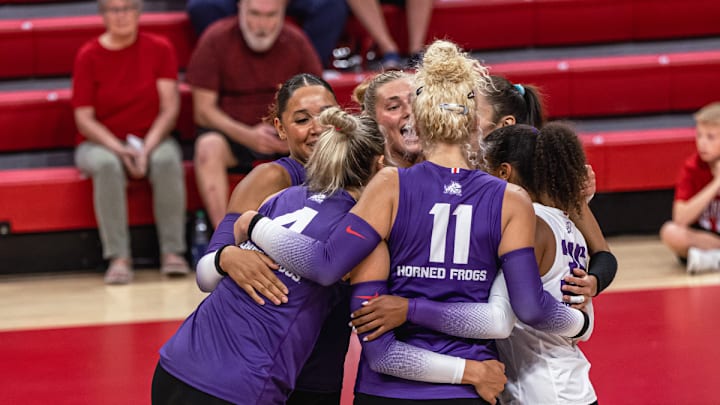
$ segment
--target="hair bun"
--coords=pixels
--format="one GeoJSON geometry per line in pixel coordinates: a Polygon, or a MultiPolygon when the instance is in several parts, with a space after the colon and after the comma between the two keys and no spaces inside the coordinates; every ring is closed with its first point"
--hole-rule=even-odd
{"type": "Polygon", "coordinates": [[[357,130],[358,126],[357,119],[350,114],[337,107],[331,107],[326,109],[320,114],[319,121],[321,125],[326,126],[333,127],[336,131],[346,135],[350,134],[357,130]]]}
{"type": "Polygon", "coordinates": [[[449,41],[439,40],[429,46],[424,55],[422,64],[424,73],[429,77],[442,78],[443,81],[454,83],[460,83],[470,77],[472,73],[468,64],[457,64],[458,59],[467,55],[459,49],[457,45],[449,41]]]}

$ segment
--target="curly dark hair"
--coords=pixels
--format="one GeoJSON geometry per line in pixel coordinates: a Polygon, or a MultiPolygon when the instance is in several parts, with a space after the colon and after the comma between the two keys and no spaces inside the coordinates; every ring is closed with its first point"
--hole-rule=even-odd
{"type": "Polygon", "coordinates": [[[583,188],[587,180],[586,159],[582,145],[576,133],[568,124],[557,122],[547,124],[540,130],[527,125],[516,125],[499,128],[485,138],[484,159],[488,171],[496,171],[502,163],[509,163],[517,175],[517,183],[528,191],[534,200],[542,196],[548,197],[555,207],[567,212],[579,213],[583,202],[583,188]]]}

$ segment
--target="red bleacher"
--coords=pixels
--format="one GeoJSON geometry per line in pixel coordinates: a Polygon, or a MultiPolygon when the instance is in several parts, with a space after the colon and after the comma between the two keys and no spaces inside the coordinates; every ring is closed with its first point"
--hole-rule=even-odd
{"type": "MultiPolygon", "coordinates": [[[[709,0],[558,0],[436,0],[427,38],[450,38],[467,49],[480,50],[537,46],[551,46],[659,39],[679,37],[718,35],[720,31],[716,18],[720,13],[720,2],[709,0]]],[[[0,78],[70,74],[75,53],[81,44],[100,33],[104,29],[99,15],[0,21],[0,61],[12,60],[13,64],[3,63],[0,67],[0,78]]],[[[144,13],[141,18],[141,29],[167,36],[176,48],[181,66],[185,67],[196,40],[185,12],[144,13]]],[[[404,11],[391,6],[385,6],[384,11],[392,32],[403,50],[407,46],[407,34],[404,11]]],[[[352,19],[348,25],[348,32],[366,45],[368,35],[356,20],[352,19]]]]}
{"type": "MultiPolygon", "coordinates": [[[[103,32],[104,28],[101,17],[97,15],[53,18],[39,18],[23,20],[0,20],[0,60],[13,62],[0,64],[0,78],[40,76],[67,75],[71,73],[76,52],[82,44],[103,32]]],[[[196,40],[188,19],[184,12],[169,12],[165,13],[143,13],[140,22],[141,29],[164,36],[172,42],[175,48],[180,66],[184,68],[190,56],[196,40]]]]}
{"type": "MultiPolygon", "coordinates": [[[[720,51],[706,51],[658,55],[630,56],[504,63],[492,65],[492,72],[503,74],[515,82],[538,84],[546,95],[548,115],[554,118],[585,117],[695,110],[713,100],[720,94],[720,82],[712,79],[720,69],[720,51]]],[[[0,152],[39,148],[64,148],[73,146],[75,130],[68,89],[48,91],[24,91],[0,93],[0,127],[17,136],[0,138],[0,152]]],[[[368,74],[344,74],[329,78],[341,104],[349,106],[352,89],[365,78],[368,74]]],[[[183,84],[181,88],[181,113],[178,127],[185,141],[191,142],[194,137],[190,88],[183,84]]]]}
{"type": "Polygon", "coordinates": [[[666,129],[640,130],[596,133],[584,133],[580,135],[586,152],[587,158],[597,176],[597,191],[601,193],[639,191],[670,189],[674,187],[677,176],[684,160],[695,151],[695,128],[670,128],[666,129]]]}

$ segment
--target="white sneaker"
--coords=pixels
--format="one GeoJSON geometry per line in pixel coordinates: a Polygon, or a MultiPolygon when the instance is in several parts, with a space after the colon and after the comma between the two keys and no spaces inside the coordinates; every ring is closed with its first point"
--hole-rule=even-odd
{"type": "Polygon", "coordinates": [[[690,274],[694,274],[713,271],[720,271],[720,249],[704,250],[694,247],[690,247],[688,251],[687,264],[686,270],[690,274]]]}

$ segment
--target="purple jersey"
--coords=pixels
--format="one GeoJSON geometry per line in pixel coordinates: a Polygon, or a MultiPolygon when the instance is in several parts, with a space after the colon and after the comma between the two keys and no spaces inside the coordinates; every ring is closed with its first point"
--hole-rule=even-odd
{"type": "MultiPolygon", "coordinates": [[[[342,286],[323,287],[282,268],[276,273],[289,290],[289,302],[280,306],[270,305],[259,306],[229,278],[225,278],[185,321],[176,333],[160,350],[162,367],[177,378],[202,391],[234,403],[283,404],[294,387],[301,369],[310,355],[326,318],[340,300],[345,299],[346,289],[342,286]]],[[[272,198],[259,211],[293,230],[318,239],[326,238],[330,229],[340,220],[355,203],[354,199],[343,190],[327,198],[323,195],[310,193],[303,187],[292,187],[272,198]]],[[[345,339],[345,348],[350,330],[343,321],[346,337],[335,336],[336,340],[345,339]]]]}
{"type": "MultiPolygon", "coordinates": [[[[340,282],[336,287],[338,291],[338,302],[326,320],[314,349],[296,381],[296,390],[316,392],[341,392],[344,369],[344,361],[348,348],[351,331],[347,324],[349,317],[349,285],[340,282]]],[[[273,161],[285,168],[291,178],[291,186],[301,185],[305,182],[306,176],[305,167],[298,161],[289,157],[284,157],[273,161]]]]}
{"type": "MultiPolygon", "coordinates": [[[[391,260],[389,290],[391,294],[411,298],[419,297],[442,302],[487,302],[490,290],[498,270],[498,248],[501,237],[501,222],[502,204],[506,183],[484,172],[442,167],[427,161],[406,169],[399,169],[399,204],[396,217],[388,241],[391,260]]],[[[407,380],[373,372],[361,357],[356,390],[365,394],[410,399],[477,398],[477,393],[470,385],[441,385],[407,380]]],[[[435,352],[475,360],[497,359],[497,351],[493,340],[479,340],[454,337],[412,324],[407,323],[395,330],[396,338],[400,341],[435,352]]]]}
{"type": "Polygon", "coordinates": [[[306,177],[306,173],[305,168],[303,164],[292,158],[288,157],[282,157],[272,162],[281,166],[287,171],[290,176],[291,180],[291,186],[295,186],[302,185],[305,181],[306,177]]]}

